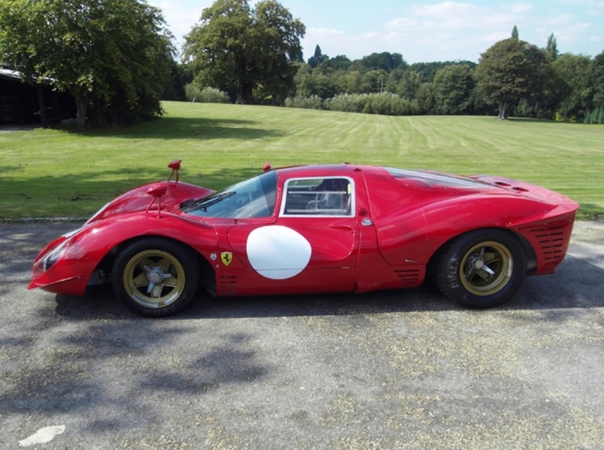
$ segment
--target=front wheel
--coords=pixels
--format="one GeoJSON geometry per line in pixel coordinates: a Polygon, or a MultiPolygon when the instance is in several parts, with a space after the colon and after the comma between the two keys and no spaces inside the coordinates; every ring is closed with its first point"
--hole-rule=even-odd
{"type": "Polygon", "coordinates": [[[442,250],[436,262],[435,280],[438,287],[444,294],[454,301],[468,307],[479,308],[486,308],[495,306],[508,300],[515,294],[522,284],[526,271],[526,258],[524,250],[518,239],[512,234],[504,230],[492,229],[472,231],[459,237],[442,250]]]}
{"type": "Polygon", "coordinates": [[[112,273],[112,282],[115,293],[125,304],[128,308],[141,315],[153,317],[160,317],[169,315],[179,311],[188,305],[195,295],[199,282],[199,271],[193,251],[179,243],[160,238],[148,237],[132,243],[119,254],[114,263],[112,273]]]}

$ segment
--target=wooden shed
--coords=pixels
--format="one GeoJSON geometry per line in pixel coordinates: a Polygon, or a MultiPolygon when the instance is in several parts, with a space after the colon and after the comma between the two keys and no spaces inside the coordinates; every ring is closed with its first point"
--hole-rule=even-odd
{"type": "Polygon", "coordinates": [[[53,90],[51,84],[51,80],[45,79],[34,85],[23,82],[20,73],[1,66],[0,71],[0,125],[13,125],[40,124],[44,126],[67,119],[76,117],[75,99],[70,94],[53,90]]]}

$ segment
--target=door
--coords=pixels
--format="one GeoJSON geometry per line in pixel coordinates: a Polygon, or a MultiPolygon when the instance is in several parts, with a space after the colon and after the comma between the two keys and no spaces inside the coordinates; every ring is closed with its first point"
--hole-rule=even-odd
{"type": "MultiPolygon", "coordinates": [[[[356,287],[356,272],[360,239],[359,228],[355,215],[355,183],[351,177],[312,177],[287,180],[284,186],[278,218],[273,224],[243,224],[229,228],[228,239],[233,251],[251,270],[251,278],[238,285],[242,288],[249,283],[256,286],[257,293],[304,292],[354,291],[356,287]]],[[[255,293],[250,291],[240,293],[255,293]]]]}

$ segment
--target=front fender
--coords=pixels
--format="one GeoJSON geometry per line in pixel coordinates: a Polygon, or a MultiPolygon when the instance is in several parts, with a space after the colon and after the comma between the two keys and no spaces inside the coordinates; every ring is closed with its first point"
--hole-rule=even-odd
{"type": "Polygon", "coordinates": [[[164,214],[160,217],[152,213],[139,212],[126,215],[114,216],[104,220],[91,223],[69,236],[64,236],[52,242],[40,253],[34,262],[32,280],[27,288],[39,288],[52,292],[73,295],[82,295],[94,271],[106,255],[113,249],[123,243],[136,238],[147,236],[158,236],[182,242],[202,254],[207,254],[217,250],[217,239],[215,230],[211,225],[176,215],[164,214]]]}

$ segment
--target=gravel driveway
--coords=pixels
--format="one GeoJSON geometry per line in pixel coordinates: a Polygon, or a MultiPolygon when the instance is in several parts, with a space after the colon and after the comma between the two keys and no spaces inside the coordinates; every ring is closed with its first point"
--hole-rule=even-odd
{"type": "Polygon", "coordinates": [[[79,298],[26,290],[30,266],[37,251],[50,239],[74,228],[73,224],[0,224],[0,449],[34,448],[39,449],[423,449],[604,449],[604,222],[581,222],[576,224],[569,254],[554,276],[528,278],[519,295],[505,306],[482,312],[455,307],[431,287],[357,295],[326,295],[215,299],[200,299],[183,314],[165,319],[144,319],[124,309],[107,288],[79,298]]]}

